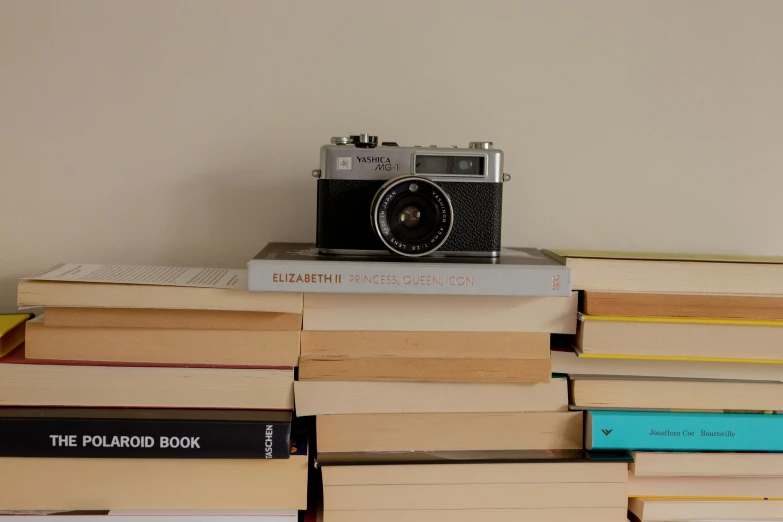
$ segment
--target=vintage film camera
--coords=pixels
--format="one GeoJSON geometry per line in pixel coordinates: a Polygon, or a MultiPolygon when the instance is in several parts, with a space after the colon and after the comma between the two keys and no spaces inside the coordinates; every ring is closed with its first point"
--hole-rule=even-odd
{"type": "Polygon", "coordinates": [[[377,136],[362,134],[346,137],[333,137],[329,145],[321,146],[320,169],[313,171],[313,176],[318,178],[317,199],[317,247],[321,253],[348,255],[375,255],[389,252],[403,256],[456,256],[497,257],[500,251],[503,183],[511,178],[503,172],[503,151],[493,148],[491,142],[471,142],[468,148],[441,148],[434,145],[427,147],[405,147],[393,142],[383,142],[379,147],[377,136]]]}

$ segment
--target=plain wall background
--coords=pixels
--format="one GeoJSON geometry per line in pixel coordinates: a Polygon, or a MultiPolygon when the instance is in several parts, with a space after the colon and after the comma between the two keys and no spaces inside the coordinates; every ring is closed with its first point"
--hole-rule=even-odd
{"type": "Polygon", "coordinates": [[[316,185],[309,172],[318,166],[318,149],[334,135],[367,132],[405,144],[466,145],[469,140],[491,140],[506,152],[506,171],[514,175],[503,200],[505,245],[670,251],[783,254],[783,1],[548,1],[406,1],[0,0],[0,310],[14,309],[16,280],[60,261],[239,267],[269,240],[314,241],[316,185]]]}

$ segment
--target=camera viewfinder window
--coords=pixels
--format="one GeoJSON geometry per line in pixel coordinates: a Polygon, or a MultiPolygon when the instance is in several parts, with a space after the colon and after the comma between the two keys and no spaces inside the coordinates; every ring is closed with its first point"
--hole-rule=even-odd
{"type": "Polygon", "coordinates": [[[481,156],[459,156],[437,155],[416,155],[415,160],[415,174],[440,175],[455,175],[484,176],[484,171],[485,157],[481,156]]]}

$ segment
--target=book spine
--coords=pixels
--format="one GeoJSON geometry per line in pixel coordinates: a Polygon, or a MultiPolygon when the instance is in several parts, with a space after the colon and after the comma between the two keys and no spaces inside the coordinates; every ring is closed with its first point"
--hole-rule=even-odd
{"type": "Polygon", "coordinates": [[[291,444],[291,425],[287,422],[184,421],[144,420],[33,418],[0,418],[0,456],[9,457],[98,458],[236,458],[289,459],[291,444]]]}
{"type": "Polygon", "coordinates": [[[588,420],[590,449],[656,450],[675,451],[733,451],[778,452],[783,451],[783,415],[768,414],[718,413],[590,411],[588,420]]]}
{"type": "Polygon", "coordinates": [[[474,267],[408,263],[378,263],[371,265],[358,262],[289,262],[265,260],[254,260],[248,263],[248,288],[252,291],[295,292],[417,294],[442,295],[498,295],[544,297],[569,297],[571,293],[570,270],[564,266],[538,267],[516,267],[500,265],[478,265],[474,267]]]}

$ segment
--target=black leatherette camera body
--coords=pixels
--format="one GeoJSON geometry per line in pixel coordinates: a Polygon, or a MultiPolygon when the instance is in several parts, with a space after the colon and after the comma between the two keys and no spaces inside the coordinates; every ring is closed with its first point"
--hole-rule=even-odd
{"type": "MultiPolygon", "coordinates": [[[[317,189],[317,245],[318,249],[383,251],[387,250],[374,229],[371,216],[373,199],[386,180],[319,179],[317,189]]],[[[430,178],[449,196],[454,212],[454,224],[450,235],[438,252],[498,252],[501,246],[501,224],[503,183],[443,182],[430,178]]]]}

